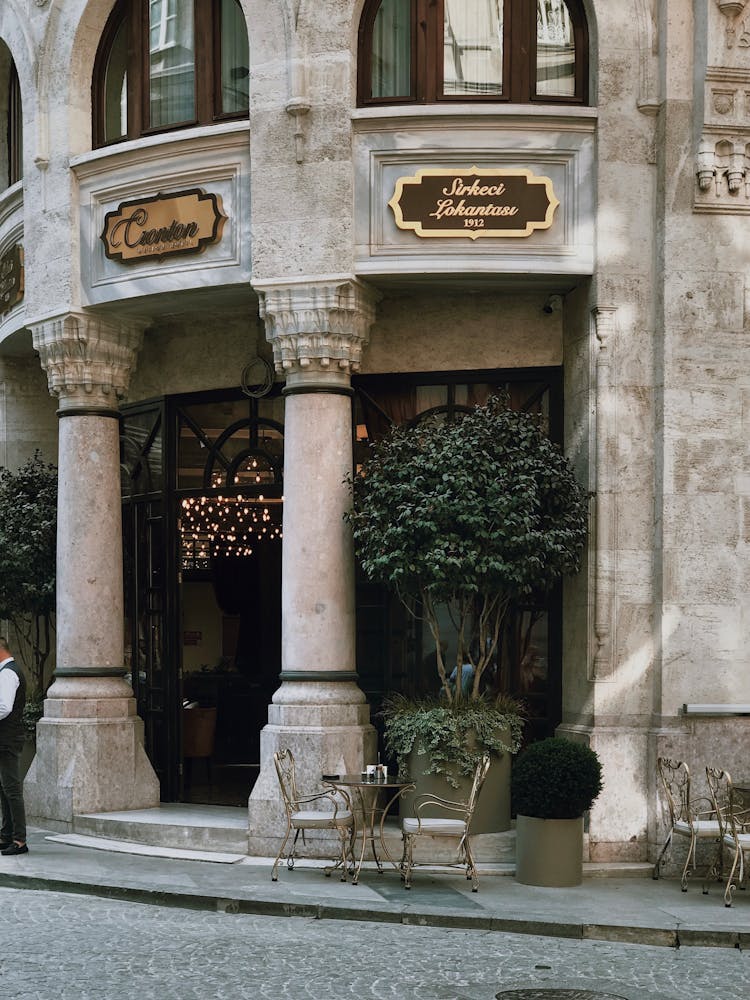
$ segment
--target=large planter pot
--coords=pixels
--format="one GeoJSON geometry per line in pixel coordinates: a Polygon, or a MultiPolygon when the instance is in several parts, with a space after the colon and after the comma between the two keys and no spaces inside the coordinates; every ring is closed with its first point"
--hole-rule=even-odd
{"type": "Polygon", "coordinates": [[[518,815],[516,823],[516,881],[524,884],[547,887],[567,887],[582,884],[583,833],[583,817],[572,819],[544,819],[518,815]]]}
{"type": "MultiPolygon", "coordinates": [[[[493,755],[492,762],[479,797],[470,828],[472,835],[507,831],[511,826],[510,791],[511,754],[505,753],[498,757],[493,755]]],[[[414,801],[417,796],[426,793],[456,801],[467,801],[470,792],[473,776],[457,777],[459,788],[455,788],[440,774],[423,774],[429,764],[429,756],[412,751],[407,759],[410,778],[416,784],[416,791],[403,795],[400,810],[402,816],[414,815],[414,801]]],[[[447,812],[436,809],[424,809],[423,816],[445,816],[447,812]]]]}

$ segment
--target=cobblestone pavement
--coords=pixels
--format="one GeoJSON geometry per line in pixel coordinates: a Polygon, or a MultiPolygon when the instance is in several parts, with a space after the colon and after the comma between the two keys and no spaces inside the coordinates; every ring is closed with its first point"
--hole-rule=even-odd
{"type": "Polygon", "coordinates": [[[0,911],[3,915],[0,949],[0,996],[22,1000],[193,1000],[346,1000],[489,1000],[516,989],[515,1000],[554,1000],[552,989],[588,991],[585,996],[621,1000],[674,1000],[688,996],[693,1000],[746,1000],[750,994],[750,953],[730,948],[670,948],[591,941],[580,941],[433,927],[193,911],[50,892],[0,889],[0,911]]]}

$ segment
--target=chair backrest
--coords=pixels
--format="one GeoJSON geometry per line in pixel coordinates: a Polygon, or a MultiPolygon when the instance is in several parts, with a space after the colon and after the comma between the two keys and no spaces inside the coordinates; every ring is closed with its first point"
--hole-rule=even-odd
{"type": "Polygon", "coordinates": [[[742,792],[734,788],[731,777],[728,772],[716,768],[706,767],[706,776],[713,807],[718,819],[722,835],[728,833],[735,837],[742,831],[742,822],[739,818],[739,814],[747,810],[749,804],[742,792]]]}
{"type": "Polygon", "coordinates": [[[290,813],[296,810],[299,797],[296,784],[295,763],[292,751],[287,748],[274,752],[274,762],[286,811],[290,813]]]}
{"type": "Polygon", "coordinates": [[[477,800],[486,777],[491,763],[491,757],[489,753],[485,752],[480,759],[475,770],[473,781],[469,796],[467,802],[466,822],[469,823],[473,815],[477,800]]]}
{"type": "Polygon", "coordinates": [[[660,757],[657,760],[657,769],[664,789],[672,828],[678,820],[690,823],[692,818],[690,808],[690,773],[686,762],[660,757]]]}

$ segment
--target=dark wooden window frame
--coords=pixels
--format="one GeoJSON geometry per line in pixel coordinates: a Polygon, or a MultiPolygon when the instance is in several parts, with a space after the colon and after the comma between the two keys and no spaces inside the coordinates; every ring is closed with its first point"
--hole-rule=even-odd
{"type": "Polygon", "coordinates": [[[20,85],[15,63],[11,60],[8,79],[7,132],[8,164],[8,186],[13,185],[22,179],[23,173],[23,140],[22,117],[22,105],[20,85]]]}
{"type": "Polygon", "coordinates": [[[536,95],[536,7],[527,0],[504,0],[503,95],[444,95],[443,90],[443,40],[444,0],[411,0],[412,50],[410,96],[376,97],[371,96],[373,25],[382,0],[367,0],[360,23],[358,43],[358,106],[440,103],[494,103],[587,105],[588,101],[588,31],[582,0],[566,0],[573,27],[575,44],[575,91],[573,96],[536,95]]]}
{"type": "Polygon", "coordinates": [[[148,0],[118,0],[106,24],[95,60],[92,84],[93,144],[96,148],[150,135],[161,134],[199,125],[246,119],[248,112],[224,113],[221,109],[221,4],[216,0],[194,0],[195,88],[195,117],[186,121],[159,127],[150,127],[149,44],[148,0]],[[119,28],[127,21],[128,47],[128,109],[127,134],[105,142],[105,78],[112,47],[119,28]]]}

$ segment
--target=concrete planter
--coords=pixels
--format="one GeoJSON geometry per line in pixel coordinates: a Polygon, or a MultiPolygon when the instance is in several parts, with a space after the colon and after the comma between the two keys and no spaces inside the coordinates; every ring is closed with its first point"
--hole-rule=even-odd
{"type": "Polygon", "coordinates": [[[572,819],[545,819],[518,815],[516,823],[516,881],[523,884],[547,887],[567,887],[582,884],[583,835],[583,817],[572,819]]]}
{"type": "MultiPolygon", "coordinates": [[[[511,755],[506,753],[498,757],[494,756],[477,803],[470,829],[471,834],[479,834],[503,832],[510,828],[510,789],[511,755]]],[[[403,796],[401,807],[401,816],[414,815],[413,803],[416,796],[427,793],[457,801],[466,801],[471,790],[472,776],[457,778],[460,787],[454,789],[442,775],[421,773],[429,766],[429,756],[412,751],[408,758],[409,775],[416,785],[416,791],[403,796]]],[[[427,816],[446,816],[445,812],[436,809],[422,813],[427,816]]]]}

